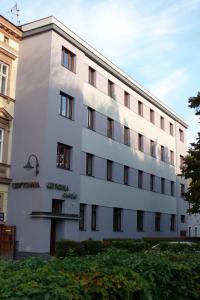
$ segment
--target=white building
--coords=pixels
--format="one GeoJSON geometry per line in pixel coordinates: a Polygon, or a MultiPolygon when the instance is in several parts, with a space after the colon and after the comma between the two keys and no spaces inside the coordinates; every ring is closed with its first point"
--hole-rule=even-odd
{"type": "MultiPolygon", "coordinates": [[[[20,49],[19,69],[17,83],[17,100],[14,124],[12,176],[13,182],[10,192],[8,222],[17,226],[18,251],[22,252],[35,253],[54,253],[56,240],[61,239],[81,240],[85,239],[157,237],[186,235],[186,204],[181,197],[181,189],[184,190],[184,181],[177,176],[182,158],[186,153],[186,138],[185,131],[187,124],[173,111],[57,20],[53,17],[49,17],[21,26],[24,31],[20,49]],[[37,155],[39,165],[39,174],[35,175],[35,168],[29,171],[23,168],[31,154],[37,155]]],[[[34,166],[35,158],[31,157],[29,162],[34,166]]]]}

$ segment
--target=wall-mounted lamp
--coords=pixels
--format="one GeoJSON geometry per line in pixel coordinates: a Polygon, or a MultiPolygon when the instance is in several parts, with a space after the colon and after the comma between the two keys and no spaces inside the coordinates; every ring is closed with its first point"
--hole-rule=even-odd
{"type": "Polygon", "coordinates": [[[32,153],[29,157],[27,162],[25,166],[23,167],[27,170],[28,170],[34,169],[34,165],[33,167],[30,161],[32,157],[35,159],[35,163],[36,177],[39,173],[39,164],[37,156],[33,154],[32,153]]]}

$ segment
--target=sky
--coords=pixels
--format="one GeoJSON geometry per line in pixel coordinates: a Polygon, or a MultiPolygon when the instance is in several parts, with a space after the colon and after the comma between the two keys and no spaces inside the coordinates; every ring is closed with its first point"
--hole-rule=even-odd
{"type": "MultiPolygon", "coordinates": [[[[189,126],[187,133],[187,139],[189,143],[195,140],[197,131],[200,131],[200,125],[192,109],[188,108],[188,98],[192,96],[196,96],[200,88],[200,0],[103,0],[59,0],[55,1],[45,0],[17,0],[21,24],[52,15],[58,19],[92,46],[162,101],[183,118],[189,126]]],[[[13,0],[1,0],[0,14],[9,19],[15,24],[16,20],[9,11],[17,2],[13,0]]]]}

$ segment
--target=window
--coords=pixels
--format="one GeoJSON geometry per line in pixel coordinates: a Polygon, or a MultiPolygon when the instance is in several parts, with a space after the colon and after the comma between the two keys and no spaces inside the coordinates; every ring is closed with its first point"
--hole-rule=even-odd
{"type": "Polygon", "coordinates": [[[94,116],[95,112],[92,108],[88,107],[88,129],[94,130],[94,116]]]}
{"type": "Polygon", "coordinates": [[[128,108],[130,108],[130,94],[125,91],[124,94],[124,105],[128,108]]]}
{"type": "Polygon", "coordinates": [[[111,118],[107,118],[107,137],[112,138],[113,138],[113,128],[114,122],[111,118]]]}
{"type": "Polygon", "coordinates": [[[57,167],[60,168],[66,169],[70,169],[71,152],[72,147],[70,146],[59,143],[57,143],[57,167]]]}
{"type": "Polygon", "coordinates": [[[143,186],[143,171],[139,170],[138,171],[138,188],[142,188],[143,186]]]}
{"type": "Polygon", "coordinates": [[[161,149],[160,147],[161,153],[161,160],[164,161],[165,161],[165,150],[164,146],[161,145],[161,149]]]}
{"type": "Polygon", "coordinates": [[[170,151],[170,164],[173,165],[174,165],[174,153],[171,149],[170,151]]]}
{"type": "Polygon", "coordinates": [[[52,202],[52,213],[55,214],[62,214],[62,206],[63,200],[61,200],[53,199],[52,202]]]}
{"type": "Polygon", "coordinates": [[[140,101],[138,101],[138,114],[141,116],[143,116],[143,103],[140,101]]]}
{"type": "Polygon", "coordinates": [[[185,189],[185,185],[184,184],[180,184],[180,189],[181,187],[180,192],[180,197],[184,197],[185,189]]]}
{"type": "Polygon", "coordinates": [[[73,72],[75,72],[75,59],[76,55],[72,53],[72,52],[67,49],[63,47],[62,50],[62,65],[69,70],[73,72]]]}
{"type": "Polygon", "coordinates": [[[139,134],[138,135],[138,150],[143,151],[143,135],[139,134]]]}
{"type": "Polygon", "coordinates": [[[156,214],[155,212],[155,231],[159,232],[160,231],[161,223],[161,213],[157,212],[156,214]]]}
{"type": "Polygon", "coordinates": [[[6,36],[4,36],[4,43],[8,45],[9,43],[9,38],[6,36]]]}
{"type": "Polygon", "coordinates": [[[4,161],[3,160],[3,148],[4,134],[4,129],[0,128],[0,162],[4,161]]]}
{"type": "Polygon", "coordinates": [[[150,110],[150,122],[154,124],[155,122],[155,113],[151,108],[150,110]]]}
{"type": "Polygon", "coordinates": [[[170,183],[170,192],[171,196],[174,196],[174,182],[172,180],[170,183]]]}
{"type": "Polygon", "coordinates": [[[74,118],[73,117],[73,101],[74,99],[70,96],[61,92],[60,93],[60,105],[59,114],[70,119],[74,118]]]}
{"type": "Polygon", "coordinates": [[[174,124],[170,123],[170,135],[174,136],[173,135],[173,130],[174,132],[173,128],[173,125],[174,124]]]}
{"type": "Polygon", "coordinates": [[[80,204],[80,213],[79,226],[79,230],[83,230],[81,231],[85,230],[85,215],[86,205],[84,204],[80,204]]]}
{"type": "Polygon", "coordinates": [[[144,227],[144,223],[143,225],[144,221],[144,212],[142,211],[137,211],[137,230],[138,232],[142,232],[144,229],[143,230],[144,227]]]}
{"type": "Polygon", "coordinates": [[[124,183],[125,185],[129,185],[129,167],[128,166],[124,166],[124,183]]]}
{"type": "Polygon", "coordinates": [[[91,230],[93,231],[97,230],[97,220],[98,210],[98,206],[96,205],[92,205],[91,212],[91,230]]]}
{"type": "Polygon", "coordinates": [[[155,175],[151,174],[150,175],[150,191],[154,192],[155,190],[155,175]]]}
{"type": "Polygon", "coordinates": [[[113,162],[109,160],[107,160],[107,179],[108,181],[112,181],[112,172],[113,162]]]}
{"type": "Polygon", "coordinates": [[[173,214],[171,214],[170,221],[170,229],[171,231],[175,231],[175,215],[173,214]]]}
{"type": "Polygon", "coordinates": [[[155,157],[155,142],[152,140],[150,140],[150,155],[153,157],[155,157]]]}
{"type": "Polygon", "coordinates": [[[7,95],[7,91],[8,79],[8,65],[7,65],[0,61],[0,93],[5,94],[3,95],[7,95]]]}
{"type": "Polygon", "coordinates": [[[197,226],[195,226],[195,233],[194,234],[196,238],[197,236],[197,226]]]}
{"type": "Polygon", "coordinates": [[[124,126],[124,144],[129,146],[130,144],[130,129],[128,127],[124,126]]]}
{"type": "Polygon", "coordinates": [[[188,228],[188,234],[190,238],[191,236],[191,229],[192,229],[190,225],[188,228]]]}
{"type": "Polygon", "coordinates": [[[183,130],[179,129],[179,135],[180,141],[184,142],[184,134],[183,130]]]}
{"type": "Polygon", "coordinates": [[[181,215],[181,223],[185,223],[185,215],[181,215]]]}
{"type": "Polygon", "coordinates": [[[114,98],[114,83],[112,81],[108,80],[108,96],[111,96],[109,97],[114,98]]]}
{"type": "Polygon", "coordinates": [[[113,208],[113,231],[122,231],[122,209],[120,208],[113,208]]]}
{"type": "Polygon", "coordinates": [[[88,153],[86,155],[86,175],[89,176],[93,176],[93,155],[88,153]]]}
{"type": "Polygon", "coordinates": [[[89,84],[90,84],[95,87],[96,85],[96,72],[93,68],[89,67],[88,71],[89,69],[89,84]]]}
{"type": "Polygon", "coordinates": [[[163,178],[161,178],[161,193],[164,194],[165,192],[165,179],[163,178]]]}
{"type": "Polygon", "coordinates": [[[180,156],[180,168],[182,168],[184,164],[184,158],[181,154],[180,156]]]}
{"type": "Polygon", "coordinates": [[[161,115],[160,120],[160,128],[164,130],[165,128],[164,119],[161,115]]]}

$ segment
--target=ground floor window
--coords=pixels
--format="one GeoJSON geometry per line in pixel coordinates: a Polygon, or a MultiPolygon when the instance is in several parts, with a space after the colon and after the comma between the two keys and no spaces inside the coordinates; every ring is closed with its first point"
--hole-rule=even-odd
{"type": "Polygon", "coordinates": [[[121,231],[122,229],[122,209],[120,208],[113,208],[113,231],[121,231]]]}
{"type": "Polygon", "coordinates": [[[155,231],[159,232],[161,229],[161,213],[157,212],[156,214],[155,212],[155,231]]]}
{"type": "Polygon", "coordinates": [[[92,205],[91,212],[91,230],[95,230],[93,231],[97,230],[97,220],[98,210],[98,206],[96,205],[92,205]]]}
{"type": "Polygon", "coordinates": [[[144,211],[137,211],[137,231],[139,232],[144,231],[144,211]]]}
{"type": "Polygon", "coordinates": [[[84,204],[80,204],[80,213],[79,228],[81,230],[85,230],[85,215],[86,205],[84,204]]]}
{"type": "Polygon", "coordinates": [[[171,231],[175,231],[175,214],[172,214],[170,220],[170,229],[171,231]]]}

